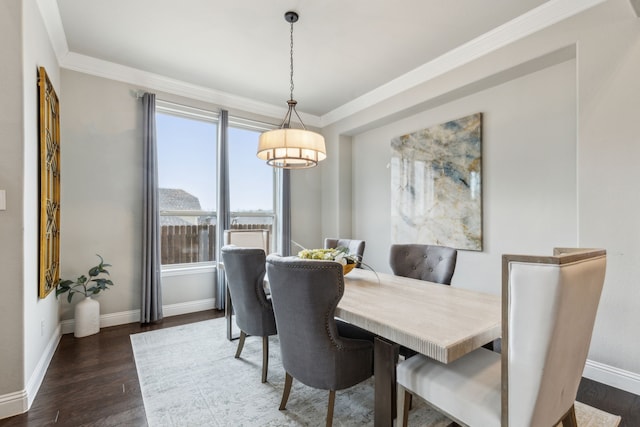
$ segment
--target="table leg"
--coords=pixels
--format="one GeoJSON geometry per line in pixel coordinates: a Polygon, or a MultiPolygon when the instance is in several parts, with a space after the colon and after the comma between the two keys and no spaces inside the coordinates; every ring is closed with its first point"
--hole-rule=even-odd
{"type": "Polygon", "coordinates": [[[393,426],[393,421],[396,415],[396,365],[398,361],[399,345],[376,336],[374,343],[374,359],[375,393],[374,427],[389,427],[393,426]]]}

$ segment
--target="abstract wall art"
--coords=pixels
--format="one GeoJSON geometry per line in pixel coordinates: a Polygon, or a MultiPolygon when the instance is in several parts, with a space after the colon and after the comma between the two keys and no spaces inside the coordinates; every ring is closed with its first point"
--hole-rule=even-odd
{"type": "Polygon", "coordinates": [[[448,246],[460,249],[482,251],[482,194],[481,190],[482,114],[477,113],[391,139],[391,215],[392,243],[416,243],[448,246]]]}

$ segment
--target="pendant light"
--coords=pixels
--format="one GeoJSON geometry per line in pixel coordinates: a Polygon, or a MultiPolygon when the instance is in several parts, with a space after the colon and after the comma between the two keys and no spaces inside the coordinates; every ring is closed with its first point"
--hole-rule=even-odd
{"type": "Polygon", "coordinates": [[[287,102],[288,110],[279,128],[262,133],[259,138],[257,157],[265,161],[272,166],[287,169],[299,169],[313,167],[326,158],[326,153],[324,137],[318,133],[307,130],[296,110],[297,101],[293,100],[293,24],[298,21],[299,15],[295,12],[289,11],[284,14],[286,21],[290,23],[290,98],[287,102]],[[303,129],[289,127],[294,113],[303,129]]]}

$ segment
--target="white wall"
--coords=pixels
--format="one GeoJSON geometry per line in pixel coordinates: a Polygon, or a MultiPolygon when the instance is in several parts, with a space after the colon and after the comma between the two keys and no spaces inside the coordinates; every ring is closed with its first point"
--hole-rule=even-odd
{"type": "MultiPolygon", "coordinates": [[[[163,302],[165,306],[169,305],[176,306],[184,305],[197,301],[203,301],[208,300],[212,301],[211,308],[213,308],[213,302],[215,295],[216,272],[207,270],[206,271],[175,275],[171,274],[163,273],[162,278],[162,282],[163,302]]],[[[165,309],[164,316],[169,315],[165,309]]]]}
{"type": "MultiPolygon", "coordinates": [[[[61,133],[63,137],[61,156],[61,277],[75,279],[100,261],[95,254],[100,254],[111,265],[110,271],[114,286],[96,297],[100,303],[101,314],[135,310],[140,308],[142,197],[142,114],[141,101],[131,94],[132,86],[67,70],[62,70],[62,85],[65,97],[61,107],[61,133]]],[[[73,318],[73,306],[81,298],[75,297],[71,305],[61,298],[62,319],[73,318]]]]}
{"type": "Polygon", "coordinates": [[[2,274],[0,281],[0,290],[2,294],[0,301],[0,336],[2,340],[0,371],[0,410],[0,418],[23,411],[24,384],[24,373],[22,361],[24,355],[23,334],[23,243],[22,238],[23,216],[23,179],[24,169],[23,130],[22,57],[22,8],[20,0],[0,1],[0,54],[3,59],[0,64],[0,142],[0,189],[6,190],[6,211],[0,211],[0,270],[2,274]]]}
{"type": "MultiPolygon", "coordinates": [[[[493,292],[499,279],[498,254],[507,249],[547,252],[555,244],[605,247],[608,251],[608,271],[590,354],[590,377],[640,393],[640,348],[634,330],[640,319],[636,305],[640,295],[636,280],[640,275],[640,251],[636,242],[639,230],[640,195],[635,187],[639,180],[637,122],[640,112],[640,23],[628,0],[609,0],[602,5],[468,63],[323,129],[330,157],[313,170],[292,172],[293,239],[307,247],[319,247],[326,236],[367,237],[366,259],[385,270],[389,235],[388,140],[394,136],[477,111],[485,112],[483,161],[485,249],[482,253],[463,252],[453,283],[459,286],[478,283],[477,288],[493,292]],[[563,185],[543,194],[540,189],[559,178],[563,185]],[[528,204],[543,201],[544,210],[528,204]],[[608,369],[614,374],[597,377],[608,369]],[[536,119],[545,126],[533,126],[536,119]]],[[[5,0],[0,3],[0,51],[2,55],[0,87],[0,189],[7,189],[7,211],[0,211],[0,259],[2,299],[0,314],[0,334],[3,343],[0,370],[0,418],[27,400],[25,391],[34,380],[50,347],[55,322],[53,297],[41,301],[34,298],[37,287],[37,217],[34,213],[37,163],[33,112],[36,99],[33,84],[36,65],[45,65],[62,100],[62,277],[78,275],[96,262],[96,251],[112,264],[115,287],[99,297],[103,314],[133,311],[139,308],[141,198],[141,117],[139,103],[130,93],[138,87],[70,71],[58,71],[33,0],[5,0]]],[[[185,295],[172,288],[164,294],[176,304],[184,303],[185,295]]],[[[72,307],[61,301],[62,319],[72,318],[72,307]]],[[[186,100],[189,105],[216,108],[203,102],[186,100]]],[[[189,291],[187,298],[199,298],[189,291]]]]}
{"type": "Polygon", "coordinates": [[[390,142],[392,138],[477,112],[483,112],[482,175],[483,209],[483,252],[461,251],[453,281],[454,285],[499,295],[501,291],[501,254],[506,253],[548,253],[552,246],[575,246],[577,242],[576,158],[575,59],[465,97],[461,99],[353,137],[353,204],[354,226],[353,235],[367,242],[366,261],[377,270],[389,272],[388,253],[391,242],[390,219],[390,142]]]}
{"type": "MultiPolygon", "coordinates": [[[[97,297],[101,304],[101,315],[119,316],[123,320],[112,319],[110,325],[135,320],[134,311],[140,309],[142,198],[142,102],[133,95],[144,88],[64,69],[61,73],[65,98],[61,106],[61,131],[63,136],[62,159],[62,231],[61,254],[62,274],[63,278],[74,278],[84,273],[97,262],[96,252],[113,266],[110,270],[115,285],[97,297]]],[[[214,295],[214,273],[198,273],[181,275],[169,274],[162,276],[163,305],[169,308],[167,315],[176,314],[184,310],[210,308],[214,295]]],[[[313,215],[320,210],[320,198],[312,195],[320,193],[320,172],[313,171],[293,171],[292,180],[294,229],[293,236],[314,247],[321,243],[320,230],[313,221],[313,215]]],[[[217,110],[219,106],[166,94],[158,93],[157,98],[196,107],[217,110]]],[[[63,298],[60,304],[62,320],[72,319],[77,296],[70,306],[63,298]]],[[[240,111],[233,111],[229,114],[261,120],[265,118],[240,111]]]]}
{"type": "Polygon", "coordinates": [[[24,340],[25,344],[24,367],[25,382],[30,406],[41,383],[59,338],[59,321],[58,304],[53,290],[45,299],[39,299],[37,290],[39,285],[39,174],[39,138],[38,67],[44,66],[60,101],[64,98],[61,89],[59,69],[55,55],[35,0],[23,1],[23,56],[24,136],[24,260],[23,274],[24,292],[24,340]]]}
{"type": "MultiPolygon", "coordinates": [[[[523,39],[468,62],[402,93],[372,106],[323,129],[330,150],[337,151],[339,142],[354,136],[354,153],[352,166],[331,159],[323,171],[322,211],[318,219],[322,221],[324,235],[336,233],[339,227],[337,213],[352,209],[355,224],[354,237],[377,230],[375,239],[389,239],[388,206],[363,213],[372,196],[363,187],[367,177],[377,180],[376,195],[387,200],[386,171],[379,169],[389,155],[388,147],[381,153],[383,139],[469,113],[511,104],[513,109],[508,117],[531,108],[529,101],[514,93],[502,93],[500,86],[490,90],[499,98],[482,98],[488,82],[505,80],[512,70],[519,74],[531,67],[527,79],[535,79],[535,73],[547,61],[575,52],[575,78],[571,79],[560,71],[566,67],[548,65],[542,73],[559,73],[551,84],[565,96],[575,95],[575,118],[568,118],[576,130],[562,129],[575,146],[561,145],[562,157],[543,160],[534,148],[539,147],[550,155],[546,141],[539,141],[533,146],[522,146],[528,157],[511,145],[496,151],[494,135],[502,146],[511,133],[518,143],[518,132],[494,110],[485,121],[483,172],[486,250],[479,254],[463,253],[454,281],[461,286],[470,278],[484,290],[495,289],[500,267],[496,257],[503,250],[523,250],[548,253],[554,244],[565,242],[585,247],[602,247],[608,250],[608,269],[585,374],[591,378],[640,394],[640,343],[636,338],[640,315],[637,305],[640,295],[637,279],[640,275],[640,250],[636,242],[639,234],[640,196],[636,188],[640,173],[637,163],[639,149],[637,123],[640,112],[640,21],[628,0],[609,0],[602,4],[523,39]],[[503,197],[517,193],[516,188],[500,179],[517,177],[517,185],[525,184],[527,192],[548,185],[546,172],[549,167],[553,177],[564,178],[561,189],[550,188],[553,201],[538,192],[536,198],[518,197],[520,204],[545,198],[543,207],[526,205],[522,208],[503,197]],[[334,176],[346,177],[352,171],[353,202],[341,196],[345,178],[339,186],[334,176]],[[506,232],[515,228],[513,217],[521,210],[530,221],[513,235],[506,232]],[[538,178],[546,178],[537,186],[516,175],[523,162],[523,168],[538,178]],[[379,147],[365,150],[368,136],[374,136],[379,147]],[[557,86],[563,81],[575,87],[568,91],[557,86]],[[465,267],[469,263],[478,267],[477,272],[465,267]],[[563,210],[549,207],[559,203],[563,210]],[[374,165],[366,163],[365,154],[374,165]],[[576,224],[568,222],[573,215],[576,224]]],[[[382,266],[389,248],[368,241],[364,257],[382,266]]],[[[544,117],[543,129],[550,123],[559,130],[555,115],[544,117]]],[[[543,108],[553,110],[559,106],[549,101],[543,108]]],[[[545,91],[548,96],[559,96],[545,91]]]]}
{"type": "MultiPolygon", "coordinates": [[[[323,245],[324,237],[330,237],[322,235],[320,224],[317,218],[321,211],[321,202],[320,191],[323,185],[322,180],[322,173],[323,161],[316,167],[311,169],[297,170],[292,170],[290,174],[291,190],[291,234],[292,240],[306,248],[321,248],[323,245]]],[[[293,244],[291,246],[291,254],[294,255],[301,249],[293,244]]],[[[345,219],[350,222],[350,217],[345,219]]]]}
{"type": "MultiPolygon", "coordinates": [[[[581,32],[578,56],[578,168],[579,243],[586,247],[598,245],[608,249],[607,275],[597,318],[589,358],[602,364],[626,370],[634,381],[640,382],[640,341],[638,337],[640,289],[637,282],[640,275],[640,247],[637,240],[640,235],[640,194],[638,187],[640,176],[637,160],[640,156],[639,120],[640,114],[640,21],[627,1],[611,1],[608,7],[599,8],[589,15],[592,30],[581,32]]],[[[606,380],[598,370],[592,370],[592,378],[606,380]]],[[[618,386],[625,387],[622,379],[618,386]]],[[[640,388],[634,392],[640,395],[640,388]]]]}
{"type": "Polygon", "coordinates": [[[0,85],[3,96],[0,101],[0,178],[0,188],[7,190],[7,210],[0,212],[0,259],[2,275],[0,286],[3,296],[0,311],[0,336],[2,340],[2,362],[0,366],[0,418],[24,412],[32,402],[43,378],[58,339],[58,307],[53,293],[43,300],[38,298],[39,186],[38,180],[39,148],[38,120],[39,114],[37,77],[38,66],[45,66],[52,83],[60,95],[59,69],[38,9],[34,0],[17,1],[9,0],[0,4],[0,46],[2,58],[0,85]]]}

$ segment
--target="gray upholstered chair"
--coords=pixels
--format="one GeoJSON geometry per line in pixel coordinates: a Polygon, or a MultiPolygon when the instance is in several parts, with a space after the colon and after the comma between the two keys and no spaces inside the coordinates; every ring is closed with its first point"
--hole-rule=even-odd
{"type": "Polygon", "coordinates": [[[330,391],[326,422],[327,427],[332,425],[335,391],[347,388],[357,384],[372,376],[373,372],[373,345],[371,341],[351,338],[350,332],[359,332],[334,319],[335,309],[344,292],[344,280],[341,264],[331,261],[304,260],[293,257],[283,257],[274,254],[267,256],[267,268],[279,337],[283,364],[286,375],[280,410],[285,410],[293,378],[311,387],[330,391]]]}
{"type": "MultiPolygon", "coordinates": [[[[395,275],[449,285],[455,270],[457,258],[457,250],[449,247],[432,245],[416,244],[393,244],[390,249],[390,267],[395,275]]],[[[418,353],[406,347],[400,347],[400,354],[408,358],[418,353]]]]}
{"type": "MultiPolygon", "coordinates": [[[[361,240],[344,239],[334,238],[325,238],[324,243],[324,249],[333,249],[339,247],[344,247],[348,250],[349,254],[357,255],[359,260],[361,261],[364,253],[365,245],[365,241],[361,240]]],[[[361,262],[356,262],[356,268],[361,268],[361,262]]]]}
{"type": "Polygon", "coordinates": [[[390,250],[390,267],[395,275],[449,285],[455,271],[457,256],[457,250],[449,247],[432,245],[414,244],[393,244],[390,250]]]}
{"type": "Polygon", "coordinates": [[[564,427],[576,426],[574,403],[589,349],[592,332],[605,275],[606,251],[600,250],[555,249],[554,256],[541,257],[504,255],[502,268],[503,338],[502,355],[480,348],[449,364],[442,364],[419,354],[397,365],[398,399],[398,418],[406,426],[408,392],[419,396],[460,424],[485,427],[556,426],[561,419],[564,427]]]}
{"type": "Polygon", "coordinates": [[[269,345],[268,337],[277,333],[275,319],[271,301],[266,297],[264,289],[264,279],[266,271],[266,258],[264,250],[256,248],[246,248],[229,245],[221,248],[223,262],[227,280],[227,284],[236,316],[236,322],[241,331],[235,358],[239,358],[243,348],[245,340],[248,335],[262,337],[263,347],[262,380],[263,384],[267,380],[269,345]]]}

